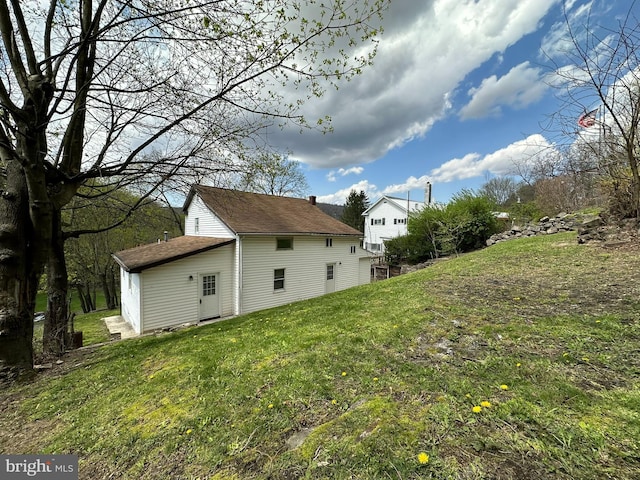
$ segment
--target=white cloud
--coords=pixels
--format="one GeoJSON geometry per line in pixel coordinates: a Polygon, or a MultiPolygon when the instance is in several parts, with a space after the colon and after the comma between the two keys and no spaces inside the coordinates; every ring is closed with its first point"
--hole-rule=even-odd
{"type": "Polygon", "coordinates": [[[412,176],[407,179],[404,183],[391,185],[383,189],[382,194],[385,195],[392,195],[398,193],[405,192],[416,189],[421,189],[425,187],[427,183],[432,181],[430,176],[425,175],[418,178],[412,176]]]}
{"type": "Polygon", "coordinates": [[[463,157],[450,160],[429,172],[433,182],[439,182],[443,183],[483,176],[487,172],[497,175],[503,175],[512,174],[519,163],[532,159],[536,156],[553,151],[554,147],[541,134],[534,134],[523,140],[515,142],[508,146],[490,154],[483,156],[477,153],[469,153],[463,157]]]}
{"type": "Polygon", "coordinates": [[[554,23],[542,41],[540,49],[540,56],[542,59],[549,58],[557,58],[564,57],[576,50],[568,28],[571,27],[571,32],[577,40],[583,41],[588,32],[583,26],[588,23],[593,7],[593,2],[590,1],[580,5],[573,11],[576,0],[564,3],[564,7],[566,14],[566,20],[560,22],[554,23]]]}
{"type": "Polygon", "coordinates": [[[470,89],[468,93],[472,97],[469,103],[460,110],[461,119],[473,119],[481,118],[491,115],[500,115],[503,104],[516,109],[521,109],[540,99],[548,88],[547,84],[542,81],[543,74],[540,68],[530,67],[529,62],[524,62],[512,68],[507,74],[499,78],[494,75],[484,79],[479,87],[470,89]]]}
{"type": "Polygon", "coordinates": [[[363,180],[346,188],[329,195],[319,196],[317,197],[317,201],[321,203],[327,203],[337,205],[341,205],[345,203],[348,196],[353,189],[357,192],[364,191],[370,200],[371,199],[380,195],[377,186],[371,183],[367,180],[363,180]]]}
{"type": "Polygon", "coordinates": [[[343,168],[338,169],[337,171],[333,170],[328,173],[326,177],[328,181],[333,182],[337,181],[337,176],[343,177],[351,174],[360,175],[364,171],[364,167],[355,166],[357,167],[352,167],[347,169],[343,168]]]}
{"type": "MultiPolygon", "coordinates": [[[[450,97],[467,75],[495,56],[500,54],[523,37],[539,28],[541,20],[557,0],[504,1],[500,0],[469,1],[451,0],[433,0],[418,2],[393,2],[385,15],[385,31],[373,66],[338,90],[330,90],[320,99],[304,106],[304,116],[309,119],[331,116],[334,133],[327,135],[306,132],[300,136],[296,128],[270,134],[270,140],[293,152],[292,156],[316,168],[335,168],[375,161],[389,151],[425,134],[435,122],[447,115],[451,108],[450,97]]],[[[526,95],[520,93],[519,101],[527,101],[526,95]]]]}

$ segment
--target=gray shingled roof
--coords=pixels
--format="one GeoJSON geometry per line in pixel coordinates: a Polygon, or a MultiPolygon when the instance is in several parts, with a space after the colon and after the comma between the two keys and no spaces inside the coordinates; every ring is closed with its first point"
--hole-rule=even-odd
{"type": "Polygon", "coordinates": [[[213,212],[233,231],[238,234],[286,234],[290,235],[307,234],[362,237],[362,233],[355,229],[324,213],[315,205],[304,199],[274,196],[196,185],[191,191],[184,208],[188,207],[195,193],[199,195],[207,207],[213,212]]]}

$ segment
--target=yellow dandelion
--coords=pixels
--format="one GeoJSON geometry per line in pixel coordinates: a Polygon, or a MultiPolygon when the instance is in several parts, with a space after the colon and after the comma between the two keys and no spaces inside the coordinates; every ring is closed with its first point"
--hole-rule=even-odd
{"type": "Polygon", "coordinates": [[[500,389],[505,391],[510,389],[509,388],[508,385],[504,384],[502,384],[501,386],[500,384],[500,389]]]}
{"type": "Polygon", "coordinates": [[[491,407],[491,403],[488,401],[483,401],[479,404],[483,407],[487,408],[491,407]]]}
{"type": "Polygon", "coordinates": [[[589,360],[589,358],[587,357],[582,357],[582,360],[586,362],[590,361],[589,360]]]}
{"type": "Polygon", "coordinates": [[[152,375],[151,375],[147,378],[152,379],[154,378],[154,377],[153,373],[152,375]]]}
{"type": "Polygon", "coordinates": [[[522,299],[519,297],[514,297],[513,300],[515,301],[519,301],[522,299]]]}
{"type": "Polygon", "coordinates": [[[521,367],[521,363],[517,363],[516,366],[517,367],[521,367]]]}
{"type": "Polygon", "coordinates": [[[375,382],[377,382],[379,380],[378,377],[374,377],[373,380],[375,382]]]}
{"type": "Polygon", "coordinates": [[[567,357],[569,354],[566,352],[564,352],[563,355],[563,357],[567,357]]]}
{"type": "Polygon", "coordinates": [[[422,464],[427,464],[429,461],[429,456],[428,454],[424,452],[420,452],[417,457],[419,463],[422,464]]]}
{"type": "Polygon", "coordinates": [[[347,374],[344,370],[341,375],[344,376],[348,375],[347,374]]]}
{"type": "Polygon", "coordinates": [[[336,399],[332,399],[331,402],[332,405],[336,405],[337,404],[337,400],[336,399]]]}
{"type": "Polygon", "coordinates": [[[191,429],[187,429],[186,432],[187,436],[188,435],[192,433],[192,430],[191,429]]]}
{"type": "Polygon", "coordinates": [[[270,409],[271,409],[275,406],[273,404],[269,404],[268,407],[270,409]]]}
{"type": "Polygon", "coordinates": [[[482,411],[482,407],[480,406],[474,406],[472,409],[473,412],[476,413],[480,413],[482,411]]]}
{"type": "Polygon", "coordinates": [[[465,393],[465,397],[469,399],[471,398],[471,396],[468,392],[466,395],[465,393]]]}

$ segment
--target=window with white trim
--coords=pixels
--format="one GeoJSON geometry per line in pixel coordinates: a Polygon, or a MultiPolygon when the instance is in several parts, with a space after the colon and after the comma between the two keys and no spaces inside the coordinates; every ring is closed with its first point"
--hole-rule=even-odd
{"type": "Polygon", "coordinates": [[[334,279],[334,264],[327,264],[326,275],[326,280],[329,281],[334,279]]]}
{"type": "Polygon", "coordinates": [[[280,238],[276,238],[276,250],[292,250],[293,248],[293,238],[291,237],[282,237],[280,238]]]}
{"type": "Polygon", "coordinates": [[[285,269],[275,269],[274,272],[274,291],[280,290],[284,290],[285,274],[285,269]]]}
{"type": "Polygon", "coordinates": [[[214,275],[206,275],[202,277],[202,296],[216,295],[216,282],[215,284],[216,276],[214,275]]]}
{"type": "Polygon", "coordinates": [[[326,238],[326,244],[325,242],[326,247],[332,247],[332,238],[326,238]]]}
{"type": "Polygon", "coordinates": [[[195,218],[194,221],[194,233],[197,234],[199,233],[199,218],[195,218]]]}
{"type": "Polygon", "coordinates": [[[351,254],[355,254],[356,252],[356,246],[354,245],[353,244],[350,248],[350,252],[351,254]]]}

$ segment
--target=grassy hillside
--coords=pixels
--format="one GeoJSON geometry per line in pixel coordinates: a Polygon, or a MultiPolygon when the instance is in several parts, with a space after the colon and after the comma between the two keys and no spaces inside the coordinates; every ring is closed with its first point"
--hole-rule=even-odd
{"type": "Polygon", "coordinates": [[[640,479],[640,315],[640,250],[608,250],[576,244],[574,235],[564,234],[509,242],[446,261],[416,273],[319,298],[175,333],[114,343],[91,352],[76,353],[57,369],[0,393],[0,453],[74,453],[80,455],[81,478],[346,479],[512,479],[640,479]]]}

